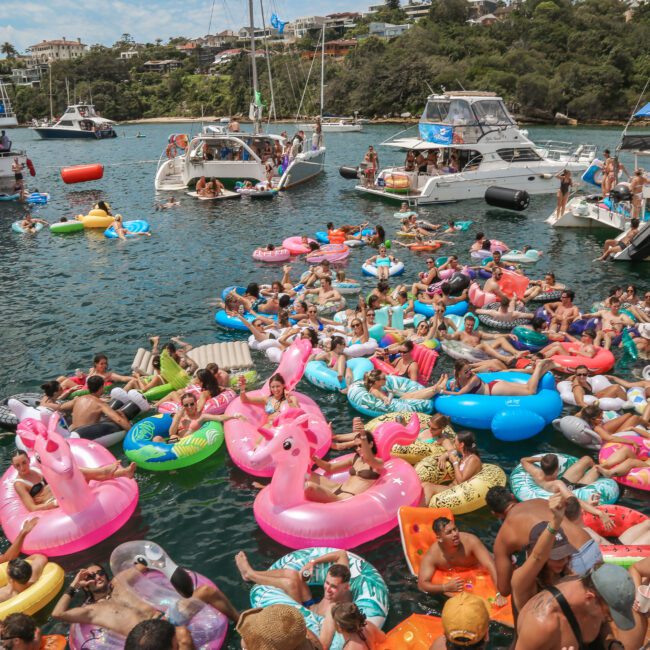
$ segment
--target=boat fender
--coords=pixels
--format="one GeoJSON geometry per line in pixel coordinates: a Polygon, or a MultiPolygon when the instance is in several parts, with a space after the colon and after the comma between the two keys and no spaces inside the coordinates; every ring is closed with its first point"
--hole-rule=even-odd
{"type": "Polygon", "coordinates": [[[529,194],[524,190],[517,190],[503,187],[491,186],[485,191],[485,200],[489,205],[506,209],[518,211],[524,210],[529,206],[530,200],[529,194]]]}
{"type": "Polygon", "coordinates": [[[339,172],[342,177],[348,179],[353,179],[355,180],[359,178],[359,167],[342,166],[339,168],[339,172]]]}
{"type": "Polygon", "coordinates": [[[36,174],[34,165],[32,161],[28,158],[26,160],[26,164],[30,173],[30,174],[33,178],[36,174]]]}

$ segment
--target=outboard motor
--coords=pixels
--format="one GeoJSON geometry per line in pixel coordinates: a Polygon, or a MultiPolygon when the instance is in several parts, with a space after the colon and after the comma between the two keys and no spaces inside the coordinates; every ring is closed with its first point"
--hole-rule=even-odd
{"type": "Polygon", "coordinates": [[[609,196],[612,201],[616,202],[631,201],[632,199],[632,194],[630,190],[629,184],[625,183],[619,183],[611,190],[609,196]]]}
{"type": "Polygon", "coordinates": [[[359,173],[359,167],[342,166],[339,168],[339,172],[342,177],[348,179],[353,179],[355,180],[360,178],[359,173]]]}
{"type": "Polygon", "coordinates": [[[488,205],[516,211],[520,211],[524,210],[529,206],[530,200],[529,194],[524,190],[517,190],[495,186],[487,188],[484,198],[488,205]]]}

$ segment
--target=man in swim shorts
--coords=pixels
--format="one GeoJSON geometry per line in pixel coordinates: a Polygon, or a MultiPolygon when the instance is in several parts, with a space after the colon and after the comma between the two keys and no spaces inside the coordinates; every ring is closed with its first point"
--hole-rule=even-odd
{"type": "MultiPolygon", "coordinates": [[[[166,619],[176,626],[185,626],[204,605],[214,607],[235,623],[240,615],[227,598],[218,588],[206,585],[198,587],[192,591],[188,589],[178,590],[183,598],[173,605],[166,614],[150,605],[140,598],[131,587],[148,568],[145,563],[136,563],[133,567],[120,572],[111,581],[105,570],[99,564],[92,564],[88,567],[79,571],[66,591],[58,601],[52,613],[54,618],[67,623],[87,624],[107,629],[126,637],[136,625],[146,620],[157,619],[166,619]],[[71,608],[73,598],[81,591],[87,596],[83,604],[71,608]]],[[[191,577],[187,575],[189,583],[193,582],[191,577]]]]}
{"type": "MultiPolygon", "coordinates": [[[[477,536],[469,533],[460,532],[454,522],[445,517],[438,517],[434,521],[432,526],[437,538],[436,542],[429,548],[422,559],[418,576],[418,588],[422,591],[433,594],[453,595],[464,591],[465,582],[461,577],[452,578],[441,584],[434,584],[430,581],[437,570],[449,571],[453,569],[468,569],[483,568],[490,574],[495,584],[497,578],[495,564],[490,553],[477,536]]],[[[497,603],[498,606],[505,603],[497,603]]]]}
{"type": "Polygon", "coordinates": [[[123,430],[127,430],[132,426],[124,414],[110,407],[102,398],[104,391],[104,379],[99,375],[92,375],[86,380],[89,394],[76,397],[71,402],[67,402],[61,405],[61,411],[72,411],[72,421],[70,427],[72,431],[80,427],[95,424],[105,418],[120,426],[123,430]]]}
{"type": "Polygon", "coordinates": [[[346,550],[326,554],[308,563],[299,571],[292,569],[273,569],[265,571],[257,571],[252,568],[244,552],[239,552],[234,558],[243,579],[256,584],[271,586],[282,590],[293,600],[321,616],[326,616],[334,605],[343,602],[352,602],[352,596],[350,590],[350,578],[349,559],[346,550]],[[323,586],[324,595],[322,600],[314,599],[307,583],[315,565],[333,562],[328,571],[323,586]]]}
{"type": "Polygon", "coordinates": [[[596,334],[593,329],[589,328],[584,330],[579,339],[567,334],[566,337],[572,342],[580,342],[579,348],[572,350],[568,350],[559,342],[552,343],[542,349],[539,353],[545,358],[550,358],[556,355],[579,356],[581,357],[592,358],[596,355],[597,351],[594,341],[596,334]]]}
{"type": "Polygon", "coordinates": [[[583,314],[583,318],[598,318],[601,322],[601,328],[598,332],[593,345],[610,349],[612,344],[612,340],[622,332],[625,327],[632,327],[635,323],[630,317],[620,311],[621,307],[621,302],[618,297],[612,296],[609,301],[611,305],[609,309],[600,310],[589,314],[583,314]]]}
{"type": "Polygon", "coordinates": [[[543,306],[546,313],[551,319],[549,330],[555,332],[559,331],[566,332],[571,324],[581,316],[579,310],[573,303],[576,294],[571,290],[564,290],[561,295],[560,302],[547,303],[543,306]]]}

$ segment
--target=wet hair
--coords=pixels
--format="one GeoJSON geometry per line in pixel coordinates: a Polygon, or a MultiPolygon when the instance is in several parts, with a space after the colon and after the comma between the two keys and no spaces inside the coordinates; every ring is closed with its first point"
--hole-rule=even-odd
{"type": "Polygon", "coordinates": [[[566,294],[568,298],[572,301],[573,301],[575,297],[575,293],[573,290],[569,289],[566,289],[562,291],[562,294],[566,294]]]}
{"type": "Polygon", "coordinates": [[[509,505],[516,500],[510,490],[503,486],[493,486],[487,491],[486,498],[486,504],[491,511],[499,514],[503,514],[509,505]]]}
{"type": "Polygon", "coordinates": [[[331,610],[331,613],[334,621],[341,630],[348,633],[355,633],[364,641],[366,641],[364,630],[366,623],[366,616],[360,610],[356,604],[351,602],[343,602],[334,605],[331,610]]]}
{"type": "Polygon", "coordinates": [[[339,578],[345,583],[349,583],[351,578],[351,574],[350,569],[346,566],[341,564],[335,563],[330,566],[327,573],[332,577],[339,578]]]}
{"type": "Polygon", "coordinates": [[[546,273],[545,276],[551,277],[554,282],[556,280],[556,276],[555,276],[554,272],[550,271],[546,273]]]}
{"type": "Polygon", "coordinates": [[[203,390],[207,390],[213,398],[218,395],[223,391],[219,385],[213,373],[206,369],[201,369],[197,371],[196,375],[202,386],[203,390]]]}
{"type": "Polygon", "coordinates": [[[444,428],[450,425],[451,420],[450,420],[449,416],[439,413],[434,414],[429,421],[429,427],[433,424],[440,427],[444,428]]]}
{"type": "Polygon", "coordinates": [[[452,521],[446,517],[442,516],[437,518],[433,521],[432,528],[436,535],[440,535],[444,529],[448,524],[452,523],[452,521]]]}
{"type": "Polygon", "coordinates": [[[623,291],[622,287],[618,285],[611,287],[608,293],[609,298],[610,297],[615,296],[616,293],[621,292],[623,291]]]}
{"type": "Polygon", "coordinates": [[[281,308],[278,314],[277,322],[280,327],[285,327],[289,326],[289,310],[285,308],[281,308]]]}
{"type": "Polygon", "coordinates": [[[335,227],[334,226],[333,222],[328,222],[326,225],[327,230],[331,230],[335,227]]]}
{"type": "Polygon", "coordinates": [[[32,617],[22,613],[12,613],[2,621],[2,636],[6,639],[19,639],[26,642],[30,642],[35,640],[37,628],[36,624],[32,617]]]}
{"type": "Polygon", "coordinates": [[[345,339],[341,336],[333,336],[330,342],[330,346],[331,350],[333,350],[339,345],[344,345],[345,347],[345,339]]]}
{"type": "Polygon", "coordinates": [[[640,220],[637,218],[632,218],[630,222],[631,228],[638,228],[640,224],[640,220]]]}
{"type": "Polygon", "coordinates": [[[282,374],[276,372],[276,373],[271,376],[269,380],[269,387],[271,383],[280,383],[284,387],[286,386],[286,382],[282,374]]]}
{"type": "Polygon", "coordinates": [[[92,375],[86,379],[86,384],[89,391],[92,394],[96,393],[104,387],[105,381],[103,377],[99,375],[92,375]]]}
{"type": "Polygon", "coordinates": [[[510,300],[507,298],[501,298],[499,302],[499,303],[502,307],[506,307],[510,304],[510,300]]]}
{"type": "Polygon", "coordinates": [[[110,210],[110,209],[106,203],[105,201],[101,200],[97,202],[98,209],[99,209],[103,210],[108,213],[110,210]]]}
{"type": "Polygon", "coordinates": [[[312,241],[307,244],[310,250],[313,251],[317,250],[321,247],[320,246],[317,242],[312,241]]]}
{"type": "Polygon", "coordinates": [[[41,389],[45,394],[46,396],[51,398],[54,397],[55,393],[60,390],[60,386],[59,382],[55,380],[51,380],[41,385],[41,389]]]}
{"type": "Polygon", "coordinates": [[[464,360],[460,359],[455,361],[454,366],[454,375],[457,382],[461,371],[468,365],[468,362],[464,360]]]}
{"type": "Polygon", "coordinates": [[[329,283],[331,286],[332,281],[331,277],[326,275],[324,275],[321,279],[321,287],[324,282],[325,282],[329,283]]]}
{"type": "Polygon", "coordinates": [[[548,453],[543,456],[540,461],[540,466],[545,476],[552,474],[558,470],[559,466],[559,461],[557,455],[548,453]]]}
{"type": "Polygon", "coordinates": [[[377,290],[381,292],[385,292],[389,290],[391,288],[390,287],[389,283],[385,280],[380,280],[377,285],[377,290]]]}
{"type": "Polygon", "coordinates": [[[246,289],[245,293],[254,297],[255,298],[259,298],[260,292],[259,286],[257,283],[253,282],[254,283],[249,283],[246,289]]]}
{"type": "Polygon", "coordinates": [[[371,294],[367,299],[367,306],[372,309],[375,309],[379,307],[373,307],[373,304],[377,303],[378,305],[379,303],[379,297],[374,294],[371,294]]]}
{"type": "Polygon", "coordinates": [[[186,392],[184,393],[183,393],[180,400],[181,404],[182,404],[185,399],[189,398],[193,399],[195,403],[197,402],[197,398],[195,394],[191,392],[186,392]]]}
{"type": "Polygon", "coordinates": [[[307,305],[306,301],[302,300],[299,300],[294,303],[294,308],[296,307],[300,307],[304,310],[306,311],[307,307],[307,305]]]}
{"type": "Polygon", "coordinates": [[[285,310],[289,307],[291,303],[291,299],[289,295],[285,294],[284,294],[279,298],[278,303],[280,309],[285,310]]]}
{"type": "Polygon", "coordinates": [[[375,228],[376,234],[379,238],[381,242],[385,242],[386,234],[384,228],[380,225],[376,225],[375,228]]]}
{"type": "Polygon", "coordinates": [[[364,374],[364,387],[369,391],[375,382],[381,378],[383,374],[381,370],[377,369],[373,369],[364,374]]]}
{"type": "Polygon", "coordinates": [[[408,299],[408,292],[404,290],[400,290],[397,295],[401,298],[408,299]]]}
{"type": "Polygon", "coordinates": [[[594,404],[590,404],[585,407],[581,410],[581,417],[586,420],[589,425],[593,424],[600,416],[602,411],[598,406],[594,404]]]}
{"type": "Polygon", "coordinates": [[[482,240],[485,236],[483,232],[478,232],[475,237],[475,240],[478,241],[482,240]]]}
{"type": "Polygon", "coordinates": [[[620,298],[616,296],[611,296],[610,299],[610,305],[616,304],[620,304],[621,302],[620,298]]]}
{"type": "Polygon", "coordinates": [[[531,321],[531,324],[533,328],[533,330],[537,331],[541,331],[544,327],[546,323],[546,321],[543,317],[539,316],[535,316],[531,321]]]}
{"type": "Polygon", "coordinates": [[[316,332],[313,328],[307,328],[302,331],[302,334],[306,335],[309,339],[311,344],[312,344],[312,347],[318,347],[318,336],[316,332]]]}
{"type": "Polygon", "coordinates": [[[142,621],[132,628],[125,641],[124,650],[172,650],[176,631],[175,626],[168,621],[160,619],[151,619],[142,621]]]}
{"type": "Polygon", "coordinates": [[[456,440],[460,443],[462,443],[466,452],[474,454],[479,457],[479,452],[475,436],[473,432],[466,430],[464,430],[457,433],[456,440]]]}
{"type": "Polygon", "coordinates": [[[402,343],[402,345],[405,349],[404,353],[409,353],[413,351],[414,347],[414,343],[410,340],[407,340],[402,343]]]}
{"type": "Polygon", "coordinates": [[[571,496],[566,499],[565,512],[565,516],[571,521],[576,521],[580,516],[582,509],[578,499],[574,496],[571,496]]]}
{"type": "Polygon", "coordinates": [[[502,253],[500,250],[495,250],[492,255],[494,257],[492,258],[499,256],[497,257],[501,257],[502,253]]]}
{"type": "Polygon", "coordinates": [[[17,559],[10,560],[7,566],[7,576],[11,579],[22,585],[26,585],[31,578],[33,573],[31,565],[25,560],[21,558],[15,558],[17,559]]]}
{"type": "Polygon", "coordinates": [[[98,353],[94,355],[93,360],[93,365],[95,365],[102,361],[108,361],[108,358],[106,354],[102,353],[98,353]]]}
{"type": "Polygon", "coordinates": [[[575,371],[581,370],[581,369],[589,371],[586,365],[582,364],[575,366],[575,371]]]}
{"type": "Polygon", "coordinates": [[[20,456],[23,456],[29,459],[29,457],[26,451],[20,449],[16,449],[12,455],[12,460],[20,456]]]}
{"type": "Polygon", "coordinates": [[[161,366],[160,355],[153,355],[151,360],[152,366],[154,369],[158,369],[159,370],[161,366]]]}
{"type": "Polygon", "coordinates": [[[596,333],[594,329],[590,328],[585,328],[587,329],[583,330],[583,335],[589,336],[589,337],[593,339],[596,337],[596,333]]]}
{"type": "Polygon", "coordinates": [[[485,239],[482,243],[481,248],[482,250],[486,250],[489,251],[491,247],[491,242],[489,239],[485,239]]]}

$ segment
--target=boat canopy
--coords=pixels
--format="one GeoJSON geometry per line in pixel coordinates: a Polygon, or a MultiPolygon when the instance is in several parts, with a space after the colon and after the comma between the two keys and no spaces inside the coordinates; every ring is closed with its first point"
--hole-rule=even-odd
{"type": "Polygon", "coordinates": [[[434,149],[473,149],[472,145],[458,142],[453,142],[453,138],[449,143],[445,144],[438,142],[430,141],[418,138],[403,138],[382,143],[382,145],[406,150],[423,151],[434,149]]]}
{"type": "Polygon", "coordinates": [[[650,151],[650,134],[626,134],[622,136],[622,140],[619,149],[629,151],[633,150],[644,151],[650,151]]]}

